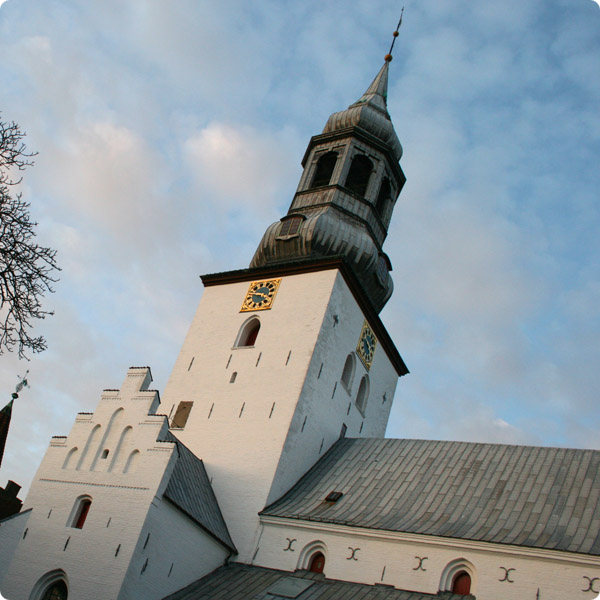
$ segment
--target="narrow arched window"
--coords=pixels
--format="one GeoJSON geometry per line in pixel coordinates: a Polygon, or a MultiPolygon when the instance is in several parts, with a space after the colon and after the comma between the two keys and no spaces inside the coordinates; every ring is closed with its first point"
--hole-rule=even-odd
{"type": "Polygon", "coordinates": [[[364,197],[366,193],[370,177],[373,170],[373,164],[370,159],[363,155],[357,155],[353,158],[346,181],[345,187],[351,191],[359,195],[364,197]]]}
{"type": "Polygon", "coordinates": [[[341,381],[345,389],[350,393],[354,372],[355,364],[355,360],[353,354],[349,354],[346,360],[341,377],[341,381]]]}
{"type": "Polygon", "coordinates": [[[136,449],[130,453],[122,473],[133,472],[136,466],[140,456],[140,451],[136,449]]]}
{"type": "Polygon", "coordinates": [[[74,508],[72,512],[71,527],[79,529],[82,529],[89,513],[92,502],[91,498],[87,497],[80,497],[76,502],[74,508]]]}
{"type": "Polygon", "coordinates": [[[388,202],[391,198],[391,188],[390,183],[388,177],[384,178],[380,188],[376,203],[376,210],[380,217],[383,217],[386,206],[388,202]]]}
{"type": "Polygon", "coordinates": [[[67,587],[64,581],[60,580],[60,581],[54,583],[49,586],[41,597],[41,600],[67,600],[68,596],[68,592],[67,587]]]}
{"type": "Polygon", "coordinates": [[[331,151],[324,154],[319,158],[311,186],[311,188],[319,187],[329,185],[337,161],[338,155],[336,152],[331,151]]]}
{"type": "Polygon", "coordinates": [[[365,374],[361,380],[358,391],[356,399],[356,405],[360,412],[364,415],[365,413],[368,397],[369,389],[369,385],[368,378],[365,374]]]}
{"type": "Polygon", "coordinates": [[[309,565],[309,571],[316,573],[323,573],[325,562],[325,557],[322,552],[317,552],[311,557],[309,565]]]}
{"type": "Polygon", "coordinates": [[[471,578],[469,574],[465,571],[461,571],[455,575],[452,583],[452,587],[451,591],[455,594],[460,595],[469,595],[471,588],[471,578]]]}
{"type": "Polygon", "coordinates": [[[249,347],[254,346],[261,326],[258,318],[253,318],[248,321],[242,328],[237,341],[236,347],[249,347]]]}

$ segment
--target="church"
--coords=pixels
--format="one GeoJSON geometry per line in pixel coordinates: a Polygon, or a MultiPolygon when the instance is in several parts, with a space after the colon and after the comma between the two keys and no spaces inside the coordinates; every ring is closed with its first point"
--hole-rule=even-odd
{"type": "Polygon", "coordinates": [[[0,591],[8,600],[326,600],[430,600],[437,598],[492,600],[591,600],[600,594],[600,451],[409,439],[384,438],[396,387],[409,370],[378,315],[393,292],[391,260],[382,250],[392,215],[406,178],[400,165],[403,150],[386,107],[390,54],[382,67],[359,100],[329,117],[322,132],[312,137],[302,160],[303,172],[287,214],[267,228],[247,269],[201,276],[205,290],[164,392],[153,390],[150,366],[130,367],[120,388],[103,390],[94,412],[79,413],[68,436],[53,436],[21,511],[0,521],[0,591]]]}

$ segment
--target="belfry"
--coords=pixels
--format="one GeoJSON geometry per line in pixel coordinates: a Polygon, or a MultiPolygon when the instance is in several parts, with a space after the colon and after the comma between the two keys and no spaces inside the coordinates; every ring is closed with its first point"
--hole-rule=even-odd
{"type": "Polygon", "coordinates": [[[79,413],[69,434],[52,438],[21,511],[0,522],[0,592],[10,600],[316,600],[320,599],[419,600],[474,598],[481,600],[559,600],[592,597],[600,580],[600,451],[384,438],[397,383],[408,370],[378,314],[392,294],[391,261],[383,249],[394,208],[406,179],[399,163],[403,151],[387,109],[390,55],[362,96],[347,108],[330,116],[322,132],[311,138],[302,162],[304,170],[287,214],[268,227],[248,268],[201,276],[205,289],[162,396],[152,388],[150,367],[130,367],[120,389],[104,389],[94,412],[79,413]]]}

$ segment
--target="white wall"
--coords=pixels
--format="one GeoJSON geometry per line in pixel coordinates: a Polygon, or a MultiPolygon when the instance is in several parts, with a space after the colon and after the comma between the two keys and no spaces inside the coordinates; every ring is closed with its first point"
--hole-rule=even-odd
{"type": "MultiPolygon", "coordinates": [[[[350,398],[341,388],[331,400],[335,379],[339,380],[347,353],[355,349],[365,319],[337,269],[284,276],[271,310],[240,313],[240,309],[251,280],[207,287],[163,395],[164,412],[173,415],[180,401],[194,401],[186,427],[176,434],[196,455],[203,459],[228,526],[239,552],[238,561],[250,562],[255,548],[259,511],[289,488],[326,450],[338,437],[342,422],[348,420],[348,435],[358,435],[362,418],[352,406],[350,417],[346,415],[350,398]],[[242,324],[254,316],[260,319],[261,328],[254,348],[233,348],[242,324]],[[333,329],[333,314],[338,314],[339,324],[333,329]],[[316,377],[322,361],[324,365],[321,377],[316,377]],[[237,373],[235,383],[229,383],[233,372],[237,373]],[[302,432],[304,415],[308,420],[302,432]]],[[[373,401],[368,408],[362,435],[383,435],[397,376],[380,346],[371,372],[373,401]],[[388,404],[378,409],[384,387],[387,392],[388,404]]]]}
{"type": "MultiPolygon", "coordinates": [[[[260,541],[260,547],[254,561],[255,565],[292,571],[301,566],[302,550],[317,540],[324,543],[326,562],[324,572],[328,578],[372,584],[383,583],[400,589],[436,594],[440,589],[440,582],[445,568],[453,561],[463,559],[474,566],[472,594],[479,600],[534,600],[539,587],[541,600],[583,600],[595,597],[594,593],[582,591],[589,586],[586,578],[600,577],[600,557],[596,557],[564,552],[527,549],[513,546],[466,541],[347,527],[263,517],[264,528],[260,541]],[[508,576],[514,582],[504,581],[507,569],[512,569],[508,576]],[[289,551],[289,539],[296,539],[289,551]],[[420,562],[416,557],[426,558],[419,569],[420,562]],[[351,549],[357,549],[353,559],[351,549]]],[[[599,589],[597,580],[594,589],[599,589]]]]}

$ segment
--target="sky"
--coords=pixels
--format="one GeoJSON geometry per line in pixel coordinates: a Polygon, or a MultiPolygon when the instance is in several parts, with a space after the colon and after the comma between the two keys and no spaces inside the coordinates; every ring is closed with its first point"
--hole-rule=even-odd
{"type": "Polygon", "coordinates": [[[223,1],[175,0],[8,0],[0,3],[0,118],[20,123],[29,149],[38,153],[20,188],[38,225],[38,243],[57,248],[61,279],[43,303],[55,315],[37,323],[33,333],[47,337],[48,350],[25,361],[6,353],[0,356],[0,400],[2,406],[27,368],[30,385],[16,402],[0,476],[1,487],[11,478],[27,489],[52,435],[68,435],[77,411],[93,411],[103,389],[120,387],[129,366],[151,365],[155,389],[163,390],[203,290],[199,275],[247,267],[265,228],[287,212],[301,173],[300,161],[311,136],[320,133],[329,115],[357,101],[381,67],[403,4],[404,20],[391,63],[388,108],[405,152],[400,164],[407,176],[384,247],[392,262],[395,292],[381,316],[410,371],[398,384],[387,436],[600,448],[600,235],[600,7],[592,0],[435,0],[223,1]]]}

